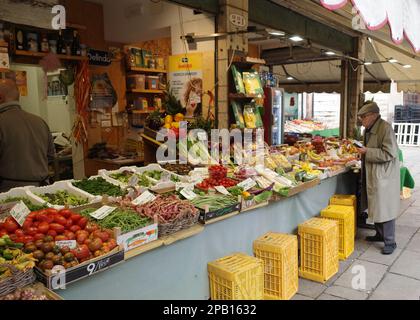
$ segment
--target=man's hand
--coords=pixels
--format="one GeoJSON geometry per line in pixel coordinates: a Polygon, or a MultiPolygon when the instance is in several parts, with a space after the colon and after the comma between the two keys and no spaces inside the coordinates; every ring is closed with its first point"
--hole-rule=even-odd
{"type": "Polygon", "coordinates": [[[359,154],[364,155],[367,153],[367,148],[363,147],[364,148],[357,148],[359,154]]]}

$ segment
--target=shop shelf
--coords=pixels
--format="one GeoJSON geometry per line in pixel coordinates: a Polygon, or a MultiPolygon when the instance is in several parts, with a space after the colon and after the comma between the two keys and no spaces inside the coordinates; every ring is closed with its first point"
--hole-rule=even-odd
{"type": "Polygon", "coordinates": [[[339,225],[339,260],[345,260],[352,254],[354,250],[354,217],[355,213],[354,208],[350,206],[330,205],[321,212],[321,217],[328,219],[332,219],[337,221],[339,225]]]}
{"type": "Polygon", "coordinates": [[[141,89],[132,89],[128,92],[136,93],[151,94],[163,94],[164,92],[164,90],[157,90],[143,89],[145,90],[141,89]]]}
{"type": "MultiPolygon", "coordinates": [[[[47,54],[48,53],[36,52],[20,50],[16,50],[15,54],[18,56],[34,57],[38,58],[42,58],[46,56],[47,54]]],[[[60,59],[67,60],[83,61],[87,61],[88,59],[88,57],[82,56],[77,56],[59,55],[58,53],[57,57],[60,59]]]]}
{"type": "Polygon", "coordinates": [[[153,73],[167,73],[167,70],[161,69],[154,69],[146,68],[136,67],[132,67],[128,70],[131,71],[136,72],[153,73]]]}
{"type": "Polygon", "coordinates": [[[254,255],[258,258],[264,260],[264,298],[267,300],[289,300],[298,292],[298,245],[297,236],[284,234],[272,233],[269,233],[254,241],[253,247],[254,255]]]}
{"type": "Polygon", "coordinates": [[[338,241],[339,235],[338,226],[338,222],[333,220],[318,218],[313,218],[299,225],[298,232],[300,239],[300,266],[299,273],[300,277],[319,282],[324,283],[337,273],[339,268],[338,247],[338,241]]]}
{"type": "Polygon", "coordinates": [[[210,286],[211,300],[262,300],[264,297],[264,272],[263,261],[257,258],[251,257],[241,253],[236,253],[209,263],[208,264],[208,270],[210,286]]]}

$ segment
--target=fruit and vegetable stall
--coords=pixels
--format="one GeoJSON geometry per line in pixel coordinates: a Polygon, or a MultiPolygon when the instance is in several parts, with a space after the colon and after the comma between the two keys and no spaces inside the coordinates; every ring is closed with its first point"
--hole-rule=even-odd
{"type": "Polygon", "coordinates": [[[60,298],[71,299],[207,299],[209,295],[206,265],[208,261],[233,252],[252,252],[252,240],[267,231],[293,232],[299,223],[319,213],[334,193],[354,193],[353,169],[358,171],[360,164],[351,141],[319,138],[312,141],[266,148],[263,166],[251,161],[238,166],[230,162],[216,163],[209,157],[208,166],[188,164],[152,164],[146,167],[127,167],[114,171],[101,170],[98,175],[81,181],[61,181],[46,187],[26,187],[13,189],[0,195],[0,299],[20,299],[43,300],[60,298]],[[3,290],[10,281],[15,282],[15,288],[3,290]],[[10,270],[17,270],[20,281],[13,279],[16,273],[10,270]]]}

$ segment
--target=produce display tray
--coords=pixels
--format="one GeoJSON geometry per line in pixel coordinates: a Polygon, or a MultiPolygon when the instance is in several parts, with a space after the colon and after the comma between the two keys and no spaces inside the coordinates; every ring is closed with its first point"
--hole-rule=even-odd
{"type": "MultiPolygon", "coordinates": [[[[126,188],[129,184],[118,181],[110,176],[111,174],[120,173],[125,171],[129,171],[134,173],[141,174],[147,171],[160,171],[178,177],[181,181],[186,182],[186,177],[181,176],[169,171],[163,169],[160,165],[156,164],[151,164],[142,168],[131,166],[133,167],[123,167],[117,170],[112,171],[102,170],[99,171],[99,175],[107,181],[113,184],[118,185],[123,188],[126,188]]],[[[175,190],[175,182],[171,181],[163,182],[158,183],[148,189],[157,193],[164,193],[175,190]]]]}
{"type": "MultiPolygon", "coordinates": [[[[44,201],[40,201],[37,199],[33,199],[30,195],[27,190],[27,187],[18,187],[20,188],[16,188],[9,190],[10,191],[4,193],[0,193],[0,202],[9,198],[18,198],[16,197],[22,198],[22,197],[26,198],[32,202],[32,204],[37,205],[41,205],[45,203],[44,201]]],[[[2,213],[1,211],[3,210],[0,210],[0,221],[4,218],[10,214],[8,212],[2,213]]]]}
{"type": "Polygon", "coordinates": [[[54,275],[50,272],[46,273],[36,266],[34,269],[35,273],[39,281],[45,285],[49,289],[55,290],[63,288],[69,284],[73,283],[87,277],[94,275],[118,264],[124,262],[124,249],[121,247],[117,247],[106,255],[90,260],[71,268],[65,270],[65,272],[59,273],[54,275]]]}
{"type": "Polygon", "coordinates": [[[314,187],[320,184],[321,180],[321,179],[318,178],[301,184],[296,187],[290,189],[288,195],[285,197],[282,196],[277,194],[272,196],[274,197],[271,199],[274,201],[282,200],[280,199],[288,198],[294,196],[298,194],[314,187]]]}
{"type": "MultiPolygon", "coordinates": [[[[234,213],[237,214],[240,212],[241,207],[241,203],[239,202],[230,206],[220,209],[212,211],[210,211],[199,208],[200,212],[199,217],[199,222],[203,224],[207,224],[212,223],[212,220],[218,219],[234,213]]],[[[216,220],[219,221],[221,220],[216,220]]]]}
{"type": "MultiPolygon", "coordinates": [[[[45,204],[49,207],[56,208],[58,211],[66,207],[63,205],[54,205],[49,203],[36,195],[39,194],[54,193],[60,191],[66,191],[70,194],[82,197],[88,199],[88,204],[99,203],[103,198],[99,196],[94,196],[88,193],[73,186],[71,182],[67,181],[59,181],[50,186],[38,187],[27,187],[27,192],[30,199],[35,202],[41,204],[45,204]]],[[[71,208],[80,207],[78,206],[68,206],[71,208]]]]}

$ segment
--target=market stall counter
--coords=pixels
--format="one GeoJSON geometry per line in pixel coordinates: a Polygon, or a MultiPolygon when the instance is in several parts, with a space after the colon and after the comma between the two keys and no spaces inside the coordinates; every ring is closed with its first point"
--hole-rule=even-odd
{"type": "Polygon", "coordinates": [[[269,206],[245,212],[223,221],[205,226],[203,231],[192,237],[165,245],[132,258],[120,265],[76,283],[70,285],[64,290],[57,291],[64,299],[73,300],[113,299],[170,300],[186,300],[209,299],[209,287],[207,271],[207,263],[223,256],[236,252],[241,252],[252,255],[252,244],[254,240],[269,231],[295,234],[299,224],[319,214],[334,194],[354,194],[356,184],[355,175],[351,173],[346,173],[324,180],[318,185],[295,196],[271,203],[269,206]]]}

